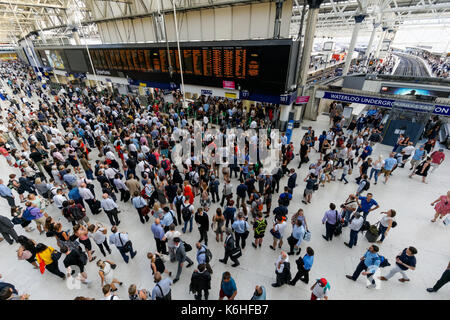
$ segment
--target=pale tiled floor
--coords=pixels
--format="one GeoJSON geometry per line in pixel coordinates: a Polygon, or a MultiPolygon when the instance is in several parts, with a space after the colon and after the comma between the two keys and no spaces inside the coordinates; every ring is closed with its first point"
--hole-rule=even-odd
{"type": "MultiPolygon", "coordinates": [[[[368,220],[374,224],[381,216],[379,212],[394,208],[397,212],[398,226],[391,231],[381,248],[380,252],[392,262],[402,249],[411,245],[418,249],[416,271],[407,271],[411,281],[405,284],[398,281],[399,275],[371,290],[366,288],[366,279],[362,276],[356,283],[346,279],[344,275],[352,273],[369,244],[361,235],[358,245],[351,250],[342,243],[350,238],[348,228],[344,229],[343,234],[330,243],[323,240],[321,236],[325,229],[321,222],[322,217],[330,202],[341,204],[349,193],[355,192],[356,188],[353,177],[348,185],[338,182],[332,182],[313,195],[312,205],[304,206],[301,201],[307,166],[303,166],[298,172],[298,185],[289,209],[290,215],[300,207],[304,208],[308,224],[312,234],[311,242],[302,244],[302,256],[307,245],[315,249],[315,261],[310,274],[310,284],[306,285],[299,281],[295,287],[286,285],[280,288],[272,288],[271,283],[275,280],[274,263],[279,253],[268,248],[272,238],[268,232],[261,249],[256,250],[248,243],[253,239],[251,233],[239,267],[233,268],[218,261],[223,255],[223,245],[215,241],[213,232],[209,232],[209,246],[214,256],[211,264],[214,271],[211,284],[210,299],[218,299],[221,274],[225,271],[230,271],[237,284],[238,292],[237,299],[246,300],[252,296],[255,285],[264,285],[267,289],[267,299],[309,299],[312,282],[317,278],[326,277],[331,285],[330,299],[450,299],[450,285],[445,286],[438,293],[428,294],[425,289],[433,285],[447,266],[450,257],[449,230],[441,222],[432,224],[430,220],[435,212],[429,203],[449,190],[450,160],[446,161],[429,179],[429,184],[423,184],[418,177],[407,179],[408,169],[398,169],[387,184],[372,185],[370,190],[382,208],[370,214],[368,220]]],[[[17,245],[9,246],[4,240],[0,245],[0,271],[4,280],[15,284],[19,291],[29,293],[32,299],[72,299],[77,296],[102,298],[100,282],[95,263],[90,263],[87,267],[88,276],[93,282],[91,288],[83,287],[78,290],[69,290],[63,281],[48,272],[42,275],[25,261],[19,261],[16,256],[17,245]]],[[[135,248],[138,252],[137,256],[126,265],[115,247],[108,258],[119,264],[114,275],[125,284],[118,291],[119,298],[126,299],[128,286],[133,283],[142,288],[153,289],[153,279],[146,255],[148,251],[155,252],[155,244],[150,229],[150,223],[143,225],[139,222],[136,211],[130,204],[119,203],[120,208],[121,230],[128,232],[135,248]]],[[[193,295],[189,293],[188,287],[193,268],[183,270],[180,281],[173,286],[173,299],[193,299],[193,295]]],[[[56,247],[56,241],[34,231],[26,234],[35,240],[56,247]]],[[[1,168],[0,177],[7,181],[9,173],[19,171],[8,166],[2,156],[0,162],[1,168]]],[[[327,119],[321,116],[317,122],[305,121],[302,126],[311,125],[318,132],[327,126],[327,119]]],[[[192,245],[199,239],[198,230],[194,227],[193,231],[182,238],[192,245]]],[[[91,222],[100,222],[109,227],[108,219],[104,213],[94,217],[88,212],[91,222]]],[[[380,154],[387,155],[391,148],[387,146],[377,145],[373,156],[380,154]]],[[[294,142],[297,147],[303,133],[302,129],[294,129],[294,142]]],[[[9,216],[9,208],[5,200],[0,199],[2,215],[9,216]]],[[[58,219],[62,214],[51,205],[46,212],[58,219]]],[[[166,267],[176,273],[176,264],[167,262],[166,267]]],[[[313,151],[310,158],[315,161],[319,156],[313,151]]],[[[20,226],[15,228],[20,235],[25,233],[20,226]]],[[[292,259],[292,274],[296,272],[295,263],[292,259]]],[[[193,250],[188,255],[195,261],[195,254],[193,250]]],[[[62,217],[61,222],[69,229],[69,225],[62,217]]],[[[389,268],[381,269],[380,274],[386,274],[389,268]]],[[[298,162],[298,157],[292,162],[296,169],[298,162]]],[[[210,217],[218,206],[212,206],[210,217]]],[[[281,189],[286,183],[286,177],[281,182],[281,189]]],[[[100,259],[101,254],[97,247],[96,254],[100,259]]],[[[97,195],[101,192],[96,181],[97,195]]],[[[237,186],[237,179],[232,179],[233,185],[237,186]]],[[[450,153],[446,150],[446,157],[450,159],[450,153]]],[[[286,243],[282,249],[289,249],[286,243]]],[[[274,196],[274,205],[278,197],[274,196]]]]}

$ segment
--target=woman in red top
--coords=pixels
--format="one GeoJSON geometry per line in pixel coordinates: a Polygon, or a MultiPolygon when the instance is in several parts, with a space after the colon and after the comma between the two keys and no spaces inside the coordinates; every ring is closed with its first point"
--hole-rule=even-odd
{"type": "Polygon", "coordinates": [[[448,191],[446,196],[444,195],[439,197],[438,199],[431,203],[431,207],[435,204],[436,204],[435,209],[436,215],[435,213],[434,219],[431,220],[431,222],[435,222],[439,216],[441,220],[446,214],[450,213],[450,191],[448,191]]]}
{"type": "Polygon", "coordinates": [[[185,181],[184,184],[184,196],[189,196],[189,203],[192,205],[194,201],[194,195],[192,191],[192,187],[190,186],[188,181],[185,181]]]}

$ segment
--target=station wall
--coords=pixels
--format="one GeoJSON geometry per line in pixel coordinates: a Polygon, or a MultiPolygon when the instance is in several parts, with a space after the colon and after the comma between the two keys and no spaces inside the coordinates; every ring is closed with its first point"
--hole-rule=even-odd
{"type": "MultiPolygon", "coordinates": [[[[183,11],[177,11],[177,17],[180,41],[242,40],[247,39],[270,39],[274,37],[274,30],[276,7],[276,2],[270,1],[207,9],[183,11]]],[[[100,35],[103,43],[122,43],[159,42],[164,40],[164,32],[160,28],[157,17],[150,13],[158,11],[158,1],[143,0],[134,2],[131,6],[121,2],[99,1],[93,0],[93,19],[108,19],[116,17],[125,16],[124,18],[97,23],[100,35]]],[[[175,25],[171,2],[167,0],[161,1],[168,41],[176,41],[175,25]]],[[[289,38],[290,19],[292,14],[292,0],[287,0],[283,3],[280,38],[289,38]]],[[[191,6],[201,6],[210,4],[208,0],[191,1],[191,6]]],[[[221,3],[230,3],[230,1],[214,1],[215,6],[221,3]]]]}

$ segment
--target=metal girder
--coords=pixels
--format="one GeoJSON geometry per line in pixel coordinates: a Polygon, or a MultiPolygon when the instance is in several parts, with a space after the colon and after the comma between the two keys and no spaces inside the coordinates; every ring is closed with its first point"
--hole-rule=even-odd
{"type": "Polygon", "coordinates": [[[57,9],[67,9],[64,6],[50,3],[42,3],[34,1],[31,1],[29,0],[25,2],[19,1],[8,1],[0,0],[0,4],[13,5],[29,8],[27,7],[41,7],[57,9]]]}

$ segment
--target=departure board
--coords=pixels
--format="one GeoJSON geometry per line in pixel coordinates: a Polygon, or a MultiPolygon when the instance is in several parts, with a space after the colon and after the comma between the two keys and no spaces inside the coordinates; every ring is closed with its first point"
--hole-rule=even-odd
{"type": "Polygon", "coordinates": [[[89,48],[94,68],[101,70],[109,70],[111,75],[122,77],[126,76],[134,80],[152,81],[161,83],[180,82],[180,71],[182,66],[185,83],[190,84],[217,87],[223,87],[223,81],[233,81],[242,90],[257,89],[263,92],[284,92],[295,83],[295,77],[291,71],[295,69],[296,59],[291,59],[292,52],[295,43],[290,40],[283,39],[279,40],[232,41],[194,43],[181,43],[181,58],[179,56],[176,44],[169,44],[169,51],[164,44],[139,45],[108,48],[103,45],[99,48],[89,48]],[[173,73],[169,73],[171,64],[173,73]],[[119,70],[124,74],[118,74],[119,70]]]}
{"type": "Polygon", "coordinates": [[[120,50],[120,54],[123,67],[124,65],[124,70],[130,70],[128,66],[126,52],[128,50],[120,50]]]}
{"type": "Polygon", "coordinates": [[[199,49],[193,49],[192,52],[193,63],[193,67],[194,75],[198,75],[199,76],[203,75],[202,69],[202,51],[199,49]]]}
{"type": "Polygon", "coordinates": [[[120,61],[120,51],[118,50],[112,50],[114,51],[114,55],[116,60],[116,66],[118,70],[123,70],[122,61],[121,59],[120,61]]]}
{"type": "Polygon", "coordinates": [[[177,65],[178,57],[176,54],[175,50],[171,49],[170,48],[169,52],[171,64],[173,72],[179,72],[179,68],[177,66],[179,65],[179,61],[177,65]]]}
{"type": "Polygon", "coordinates": [[[135,65],[135,69],[139,71],[143,71],[143,70],[140,65],[138,57],[137,50],[132,50],[132,52],[133,64],[135,65]]]}
{"type": "Polygon", "coordinates": [[[202,48],[202,52],[203,72],[203,76],[210,77],[212,76],[212,54],[210,49],[208,48],[202,48]]]}
{"type": "Polygon", "coordinates": [[[153,70],[157,72],[160,72],[161,70],[161,66],[159,57],[159,53],[155,50],[155,52],[153,49],[151,55],[152,53],[153,70]]]}
{"type": "Polygon", "coordinates": [[[126,54],[128,66],[129,70],[135,70],[135,67],[133,63],[132,55],[131,50],[126,50],[126,54]]]}
{"type": "Polygon", "coordinates": [[[225,47],[223,50],[223,73],[224,77],[229,78],[233,78],[234,76],[234,48],[232,47],[225,47]]]}
{"type": "Polygon", "coordinates": [[[153,70],[153,66],[151,54],[150,50],[144,50],[145,62],[145,71],[148,72],[152,72],[153,70]]]}
{"type": "Polygon", "coordinates": [[[177,73],[180,73],[180,63],[178,50],[173,50],[175,58],[175,64],[177,73]]]}
{"type": "Polygon", "coordinates": [[[219,78],[223,77],[222,57],[222,48],[212,48],[212,65],[213,73],[214,77],[218,77],[219,78]]]}
{"type": "Polygon", "coordinates": [[[259,76],[260,67],[259,58],[259,54],[257,53],[253,53],[251,54],[250,54],[248,66],[248,75],[251,77],[255,77],[259,76]]]}
{"type": "Polygon", "coordinates": [[[167,53],[166,49],[159,49],[159,55],[160,59],[161,71],[166,73],[169,72],[169,67],[167,57],[167,53]]]}
{"type": "Polygon", "coordinates": [[[247,55],[246,49],[242,48],[236,48],[235,51],[235,70],[234,74],[236,78],[241,79],[245,79],[246,73],[246,53],[247,55]]]}
{"type": "Polygon", "coordinates": [[[183,67],[183,71],[188,75],[193,74],[193,65],[192,50],[188,49],[184,49],[182,50],[183,56],[183,62],[184,60],[183,67]]]}

